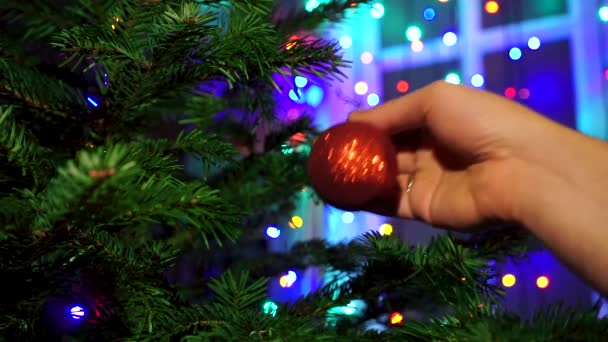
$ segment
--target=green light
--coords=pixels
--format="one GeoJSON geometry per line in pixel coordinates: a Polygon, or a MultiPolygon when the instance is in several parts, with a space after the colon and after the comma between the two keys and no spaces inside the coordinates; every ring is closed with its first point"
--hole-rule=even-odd
{"type": "Polygon", "coordinates": [[[445,81],[449,83],[456,84],[460,84],[461,82],[460,76],[456,73],[451,72],[453,73],[448,73],[445,78],[445,81]]]}
{"type": "Polygon", "coordinates": [[[598,11],[598,13],[600,20],[604,22],[608,22],[608,6],[602,6],[598,11]]]}
{"type": "Polygon", "coordinates": [[[321,2],[318,0],[308,0],[305,5],[305,9],[306,11],[311,12],[321,5],[321,2]]]}
{"type": "Polygon", "coordinates": [[[410,26],[406,31],[406,37],[410,42],[418,41],[421,39],[422,35],[422,31],[416,26],[410,26]]]}
{"type": "Polygon", "coordinates": [[[271,301],[266,301],[263,305],[263,309],[265,314],[271,314],[269,315],[275,316],[278,308],[278,305],[275,303],[271,301]]]}
{"type": "Polygon", "coordinates": [[[385,10],[384,6],[380,3],[375,3],[376,4],[373,4],[371,10],[370,8],[370,13],[373,18],[378,19],[384,16],[385,10]]]}

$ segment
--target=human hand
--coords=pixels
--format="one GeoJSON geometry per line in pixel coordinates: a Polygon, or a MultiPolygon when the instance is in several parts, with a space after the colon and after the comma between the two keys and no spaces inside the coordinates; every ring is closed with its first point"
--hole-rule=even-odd
{"type": "Polygon", "coordinates": [[[369,110],[355,112],[350,115],[349,121],[360,121],[370,123],[391,134],[397,147],[398,177],[399,189],[374,203],[366,210],[385,215],[419,219],[438,226],[446,226],[456,229],[465,230],[489,220],[518,220],[518,204],[528,189],[521,189],[527,183],[519,181],[544,165],[542,161],[560,135],[566,133],[565,128],[523,106],[491,93],[438,81],[429,86],[369,110]]]}

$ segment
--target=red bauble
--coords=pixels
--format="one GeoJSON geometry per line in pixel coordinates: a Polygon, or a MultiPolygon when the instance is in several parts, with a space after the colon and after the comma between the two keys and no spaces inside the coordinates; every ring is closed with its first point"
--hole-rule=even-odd
{"type": "Polygon", "coordinates": [[[311,184],[320,197],[329,204],[339,209],[352,211],[364,209],[367,203],[390,191],[397,183],[397,168],[395,148],[387,134],[379,129],[369,124],[357,122],[347,122],[333,127],[322,133],[313,144],[308,163],[308,170],[311,184]]]}

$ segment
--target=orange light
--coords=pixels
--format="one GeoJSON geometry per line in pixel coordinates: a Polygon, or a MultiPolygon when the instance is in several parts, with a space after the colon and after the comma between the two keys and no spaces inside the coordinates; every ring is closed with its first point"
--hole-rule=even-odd
{"type": "Polygon", "coordinates": [[[485,8],[486,12],[490,14],[494,14],[498,12],[500,7],[498,3],[495,1],[487,1],[485,5],[485,8]]]}
{"type": "Polygon", "coordinates": [[[290,42],[286,44],[285,48],[288,50],[296,46],[297,42],[292,42],[300,38],[296,35],[294,35],[289,38],[289,40],[290,42]]]}
{"type": "Polygon", "coordinates": [[[544,289],[548,287],[550,282],[548,277],[544,276],[541,276],[537,278],[536,283],[537,287],[541,289],[544,289]]]}
{"type": "Polygon", "coordinates": [[[399,325],[403,323],[404,317],[400,313],[396,312],[390,315],[390,324],[393,325],[399,325]]]}
{"type": "Polygon", "coordinates": [[[507,287],[511,287],[515,285],[516,281],[516,277],[512,274],[507,274],[502,277],[502,282],[503,286],[507,287]]]}
{"type": "Polygon", "coordinates": [[[409,89],[409,84],[407,81],[403,80],[397,82],[396,88],[398,92],[402,93],[406,93],[409,89]]]}

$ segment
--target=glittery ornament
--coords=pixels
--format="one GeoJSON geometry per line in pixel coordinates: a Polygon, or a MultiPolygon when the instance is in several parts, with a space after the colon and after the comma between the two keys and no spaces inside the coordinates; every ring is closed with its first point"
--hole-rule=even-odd
{"type": "Polygon", "coordinates": [[[313,144],[308,163],[308,171],[312,186],[323,200],[339,209],[354,211],[364,209],[367,203],[390,191],[396,185],[397,170],[395,149],[388,135],[375,127],[368,124],[356,122],[347,122],[333,127],[322,133],[313,144]]]}

